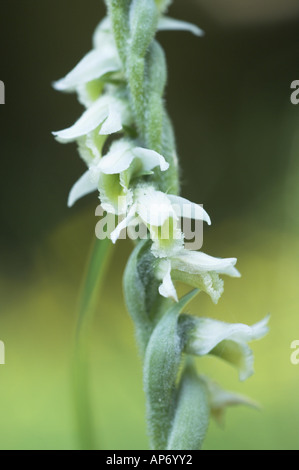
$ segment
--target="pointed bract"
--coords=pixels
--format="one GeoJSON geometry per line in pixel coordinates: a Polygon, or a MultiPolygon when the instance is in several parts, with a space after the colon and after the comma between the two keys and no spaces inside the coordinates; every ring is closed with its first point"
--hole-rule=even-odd
{"type": "Polygon", "coordinates": [[[180,31],[185,31],[190,32],[195,35],[200,37],[204,35],[204,31],[197,26],[191,23],[179,20],[164,16],[160,18],[158,25],[158,30],[163,31],[169,31],[173,30],[180,31]]]}

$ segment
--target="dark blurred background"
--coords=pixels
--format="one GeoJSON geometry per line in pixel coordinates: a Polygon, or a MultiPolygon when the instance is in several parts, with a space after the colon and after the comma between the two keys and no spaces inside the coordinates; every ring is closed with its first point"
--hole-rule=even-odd
{"type": "MultiPolygon", "coordinates": [[[[237,8],[238,2],[198,1],[176,0],[170,12],[173,16],[198,23],[206,32],[204,39],[198,39],[187,33],[159,33],[159,39],[168,54],[169,78],[167,90],[167,105],[175,126],[183,176],[183,193],[212,210],[214,221],[249,210],[253,211],[267,200],[271,200],[283,186],[290,163],[289,151],[293,134],[297,126],[298,109],[290,104],[290,84],[298,75],[298,11],[290,0],[290,15],[276,16],[274,3],[269,1],[268,10],[257,1],[255,7],[247,9],[237,8]]],[[[51,82],[65,75],[91,47],[91,34],[105,11],[102,0],[90,0],[82,6],[82,2],[75,0],[37,2],[33,0],[2,0],[1,29],[1,79],[6,83],[6,106],[1,106],[1,151],[2,155],[1,214],[1,248],[5,270],[15,263],[19,264],[21,276],[24,257],[30,263],[30,250],[55,226],[94,201],[93,195],[83,201],[70,213],[65,203],[69,189],[84,167],[76,154],[75,145],[63,146],[56,144],[50,132],[68,126],[81,114],[81,108],[73,95],[62,95],[51,89],[51,82]]],[[[286,2],[277,2],[277,9],[287,11],[286,2]]]]}
{"type": "MultiPolygon", "coordinates": [[[[169,69],[166,103],[175,127],[182,172],[182,195],[204,205],[212,218],[213,226],[205,231],[204,251],[216,256],[238,256],[243,278],[239,281],[228,281],[224,298],[216,308],[205,297],[193,311],[226,320],[254,323],[270,311],[272,315],[272,334],[256,347],[257,375],[246,384],[239,385],[233,372],[224,365],[209,359],[202,359],[202,369],[223,380],[232,389],[237,389],[263,402],[265,413],[235,410],[229,412],[225,432],[212,426],[205,448],[298,448],[298,369],[289,362],[289,343],[299,335],[298,271],[299,191],[299,108],[290,103],[291,82],[299,78],[299,7],[297,1],[175,0],[169,16],[197,23],[207,34],[199,39],[185,32],[162,32],[158,37],[166,51],[169,69]]],[[[72,341],[73,313],[77,292],[96,221],[94,214],[98,201],[93,193],[69,210],[66,205],[69,189],[85,169],[74,146],[57,144],[50,132],[70,126],[83,111],[73,95],[64,95],[53,90],[50,83],[66,74],[90,50],[92,33],[106,11],[102,0],[53,0],[2,0],[0,20],[0,78],[6,85],[6,104],[0,107],[1,184],[0,189],[0,337],[6,344],[7,364],[1,368],[0,413],[0,448],[75,448],[76,441],[69,398],[68,365],[72,341]]],[[[123,305],[121,286],[122,271],[132,246],[122,241],[116,249],[93,339],[95,403],[103,449],[146,448],[140,363],[136,357],[133,330],[123,305]]]]}

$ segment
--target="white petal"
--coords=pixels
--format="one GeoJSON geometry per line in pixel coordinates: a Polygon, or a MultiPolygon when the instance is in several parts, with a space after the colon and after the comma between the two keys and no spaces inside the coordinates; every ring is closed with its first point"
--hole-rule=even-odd
{"type": "MultiPolygon", "coordinates": [[[[110,174],[115,174],[123,172],[129,168],[135,158],[139,158],[142,168],[137,172],[143,174],[147,173],[159,164],[161,169],[167,169],[169,165],[162,156],[153,151],[137,147],[132,147],[131,143],[123,139],[121,139],[112,145],[108,153],[101,161],[99,167],[103,173],[110,174]]],[[[104,127],[106,122],[101,126],[104,127]]]]}
{"type": "Polygon", "coordinates": [[[249,338],[248,341],[251,341],[260,339],[268,333],[269,329],[268,325],[270,317],[270,315],[267,315],[266,317],[259,322],[251,326],[250,340],[249,338]]]}
{"type": "Polygon", "coordinates": [[[122,125],[122,117],[120,113],[117,105],[111,103],[109,106],[109,110],[107,119],[105,121],[101,127],[100,134],[103,135],[110,135],[117,132],[121,131],[123,126],[122,125]]]}
{"type": "Polygon", "coordinates": [[[182,252],[174,257],[172,261],[173,269],[177,269],[183,271],[194,274],[213,271],[219,274],[226,274],[233,277],[240,277],[240,274],[234,266],[238,260],[235,258],[228,258],[224,259],[220,258],[215,258],[204,253],[195,251],[182,250],[182,252]]]}
{"type": "Polygon", "coordinates": [[[128,227],[136,218],[135,213],[136,215],[136,207],[137,206],[133,205],[130,210],[127,216],[120,222],[112,233],[111,233],[110,237],[113,243],[115,244],[118,239],[120,235],[122,230],[128,227]]]}
{"type": "Polygon", "coordinates": [[[91,176],[90,170],[89,170],[84,173],[74,185],[71,190],[69,194],[68,201],[68,206],[71,207],[77,200],[86,195],[96,190],[97,188],[97,183],[91,176]]]}
{"type": "Polygon", "coordinates": [[[183,21],[164,16],[159,21],[158,26],[158,30],[163,31],[177,30],[184,31],[188,31],[196,35],[197,36],[203,36],[204,34],[203,30],[196,26],[188,22],[183,21]]]}
{"type": "Polygon", "coordinates": [[[101,160],[98,167],[103,173],[108,174],[117,174],[127,170],[130,166],[134,158],[132,151],[132,147],[130,143],[124,140],[121,140],[116,142],[111,146],[110,150],[101,160]]]}
{"type": "Polygon", "coordinates": [[[108,107],[109,97],[106,96],[102,96],[88,108],[74,125],[67,129],[53,133],[57,140],[63,143],[70,142],[75,140],[84,135],[88,134],[101,124],[107,118],[109,109],[108,107]]]}
{"type": "Polygon", "coordinates": [[[159,269],[157,274],[158,278],[164,279],[162,283],[159,287],[159,292],[162,296],[167,298],[171,298],[177,302],[178,302],[178,298],[177,293],[171,278],[171,264],[169,260],[164,260],[159,264],[159,269]]]}
{"type": "Polygon", "coordinates": [[[143,169],[145,171],[150,171],[154,168],[158,166],[160,166],[161,171],[165,171],[169,168],[169,164],[168,164],[163,156],[156,152],[152,150],[139,147],[135,147],[134,150],[134,155],[140,159],[142,163],[143,169]]]}
{"type": "Polygon", "coordinates": [[[168,195],[168,197],[174,206],[176,206],[176,214],[180,217],[190,218],[196,220],[202,220],[208,223],[208,225],[211,225],[211,220],[209,216],[203,207],[188,200],[184,198],[174,195],[168,195]]]}
{"type": "Polygon", "coordinates": [[[254,340],[260,339],[267,334],[269,317],[267,317],[260,322],[252,326],[241,324],[231,324],[211,319],[199,318],[194,318],[195,327],[191,334],[190,338],[187,344],[187,352],[201,356],[211,353],[220,357],[236,366],[239,370],[240,380],[244,380],[254,373],[253,364],[254,359],[252,352],[247,343],[254,340]]]}
{"type": "Polygon", "coordinates": [[[135,193],[138,204],[137,210],[138,214],[146,225],[148,224],[157,227],[161,226],[165,223],[167,219],[171,217],[177,220],[176,215],[168,198],[167,195],[160,191],[156,191],[154,188],[148,187],[150,188],[138,188],[135,193]]]}
{"type": "Polygon", "coordinates": [[[115,51],[108,49],[105,54],[96,49],[90,51],[77,65],[72,71],[63,78],[55,82],[53,85],[56,90],[63,91],[75,91],[77,86],[101,77],[102,76],[110,72],[120,70],[121,66],[115,51]]]}
{"type": "Polygon", "coordinates": [[[103,47],[103,43],[106,42],[106,38],[108,34],[113,38],[112,34],[111,33],[111,22],[109,17],[105,17],[98,25],[95,30],[93,36],[93,44],[95,48],[99,48],[103,47]]]}

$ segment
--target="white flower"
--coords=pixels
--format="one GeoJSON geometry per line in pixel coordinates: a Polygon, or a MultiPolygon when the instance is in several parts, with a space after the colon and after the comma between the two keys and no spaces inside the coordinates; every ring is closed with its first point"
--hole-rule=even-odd
{"type": "Polygon", "coordinates": [[[83,136],[88,134],[95,129],[100,126],[99,134],[104,135],[112,134],[122,130],[124,124],[127,126],[132,125],[133,119],[127,99],[118,92],[113,94],[111,92],[101,96],[88,108],[74,125],[67,129],[52,133],[60,143],[66,143],[74,141],[83,136]]]}
{"type": "MultiPolygon", "coordinates": [[[[268,333],[268,327],[269,315],[262,320],[252,326],[241,324],[230,324],[212,319],[193,317],[190,318],[190,329],[186,334],[185,352],[199,356],[210,354],[217,356],[227,361],[237,368],[239,373],[239,377],[241,381],[245,380],[253,374],[254,370],[253,366],[254,360],[253,354],[247,343],[256,340],[260,339],[268,333]]],[[[190,317],[185,317],[187,322],[190,317]]]]}
{"type": "Polygon", "coordinates": [[[63,78],[55,82],[53,85],[56,90],[70,92],[76,91],[77,87],[81,85],[102,77],[108,73],[118,71],[121,69],[121,64],[117,54],[116,48],[111,46],[109,41],[106,48],[101,51],[94,49],[87,53],[84,57],[76,66],[76,67],[63,78]]]}
{"type": "Polygon", "coordinates": [[[152,250],[153,254],[157,257],[165,257],[175,253],[183,248],[184,240],[184,235],[181,231],[179,223],[181,217],[184,217],[184,208],[186,208],[187,216],[199,220],[203,220],[210,224],[210,219],[207,213],[202,207],[176,195],[169,195],[157,190],[153,186],[147,185],[143,185],[136,188],[133,195],[133,203],[126,218],[118,225],[111,235],[111,240],[115,243],[123,229],[127,227],[143,224],[149,229],[150,236],[153,241],[152,250]]]}
{"type": "MultiPolygon", "coordinates": [[[[102,78],[109,73],[121,71],[122,66],[111,29],[109,19],[105,18],[98,26],[94,34],[93,40],[94,48],[84,56],[82,60],[76,65],[74,69],[63,78],[55,82],[53,85],[56,90],[67,92],[78,92],[80,101],[86,106],[90,105],[93,100],[92,92],[94,91],[93,86],[94,82],[102,78]]],[[[99,97],[97,92],[96,97],[99,97]]],[[[97,87],[99,86],[97,82],[97,87]]]]}
{"type": "Polygon", "coordinates": [[[219,274],[225,274],[234,277],[240,277],[238,270],[234,267],[236,263],[236,258],[215,258],[204,253],[185,249],[181,249],[178,253],[160,262],[157,271],[157,276],[162,282],[158,290],[162,296],[172,298],[177,301],[177,296],[173,281],[177,280],[206,292],[212,299],[216,304],[223,292],[223,281],[219,278],[219,274]]]}
{"type": "Polygon", "coordinates": [[[74,185],[69,194],[68,205],[71,206],[80,198],[85,195],[98,189],[100,192],[100,196],[103,208],[108,212],[117,214],[127,212],[127,207],[131,204],[132,196],[132,191],[129,187],[131,180],[140,176],[150,174],[155,167],[160,167],[161,171],[166,171],[170,165],[165,161],[163,156],[154,151],[136,146],[132,142],[125,139],[120,139],[112,144],[109,153],[102,158],[97,158],[91,162],[89,168],[74,185]],[[119,209],[119,198],[126,198],[128,203],[119,209]]]}

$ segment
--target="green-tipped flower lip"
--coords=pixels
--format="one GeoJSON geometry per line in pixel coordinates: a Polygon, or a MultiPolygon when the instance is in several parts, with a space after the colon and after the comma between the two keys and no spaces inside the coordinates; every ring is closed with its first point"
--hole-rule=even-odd
{"type": "MultiPolygon", "coordinates": [[[[206,286],[207,292],[216,304],[223,291],[223,283],[219,280],[215,287],[207,285],[206,275],[213,275],[224,274],[233,277],[240,277],[240,274],[235,267],[237,260],[236,258],[215,258],[202,252],[188,250],[181,248],[172,256],[166,259],[162,259],[158,265],[157,276],[162,282],[158,290],[162,296],[171,298],[176,300],[177,296],[173,294],[175,290],[171,273],[175,274],[175,279],[185,280],[186,283],[197,287],[202,282],[206,286]]],[[[212,277],[209,282],[212,283],[212,277]]]]}
{"type": "Polygon", "coordinates": [[[172,259],[172,267],[177,270],[187,272],[191,274],[199,274],[203,272],[208,272],[213,271],[219,274],[223,274],[227,275],[231,277],[241,277],[239,271],[234,267],[237,262],[237,258],[219,258],[211,256],[199,251],[183,250],[172,259]]]}

